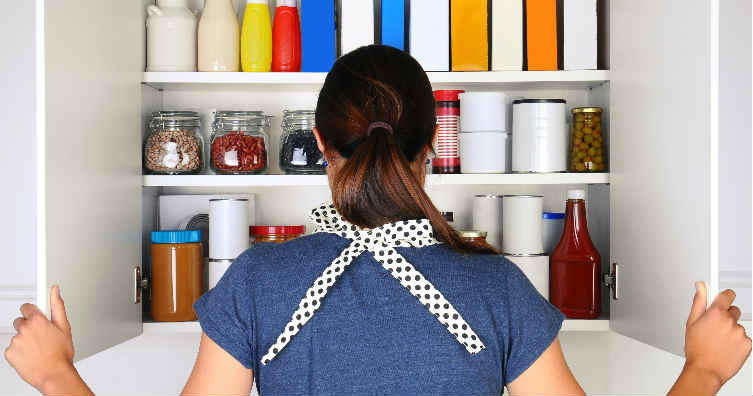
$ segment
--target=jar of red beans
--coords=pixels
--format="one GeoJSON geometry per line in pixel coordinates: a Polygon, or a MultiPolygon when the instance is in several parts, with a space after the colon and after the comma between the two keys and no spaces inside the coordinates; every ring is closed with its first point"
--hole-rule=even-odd
{"type": "Polygon", "coordinates": [[[257,114],[249,114],[218,117],[214,124],[211,140],[211,167],[216,173],[231,174],[252,174],[263,173],[268,167],[268,144],[269,116],[257,114]]]}

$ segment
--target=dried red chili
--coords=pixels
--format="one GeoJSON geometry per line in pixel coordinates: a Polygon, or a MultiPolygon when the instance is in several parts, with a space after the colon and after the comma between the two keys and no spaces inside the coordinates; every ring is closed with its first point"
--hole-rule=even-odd
{"type": "Polygon", "coordinates": [[[252,136],[246,135],[241,131],[232,131],[224,135],[216,137],[212,144],[212,163],[215,169],[220,171],[239,172],[247,172],[260,171],[266,169],[267,165],[267,152],[264,138],[260,136],[252,136]]]}

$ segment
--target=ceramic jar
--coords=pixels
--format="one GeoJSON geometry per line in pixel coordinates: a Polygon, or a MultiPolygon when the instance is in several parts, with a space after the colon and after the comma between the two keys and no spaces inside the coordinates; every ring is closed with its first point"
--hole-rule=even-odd
{"type": "Polygon", "coordinates": [[[187,0],[157,0],[157,5],[148,5],[147,10],[147,71],[154,72],[191,72],[196,71],[197,48],[196,39],[197,20],[195,15],[187,6],[187,0]]]}

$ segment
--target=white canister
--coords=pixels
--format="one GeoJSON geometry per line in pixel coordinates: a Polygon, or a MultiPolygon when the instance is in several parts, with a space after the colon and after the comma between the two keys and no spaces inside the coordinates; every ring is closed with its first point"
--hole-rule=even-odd
{"type": "Polygon", "coordinates": [[[234,260],[216,260],[210,259],[208,262],[208,289],[210,290],[215,287],[224,274],[230,266],[234,260]]]}
{"type": "Polygon", "coordinates": [[[197,48],[197,40],[196,33],[197,25],[196,16],[187,6],[187,0],[157,0],[157,5],[151,5],[147,6],[148,17],[146,22],[147,30],[147,71],[154,72],[196,72],[197,48]]]}
{"type": "Polygon", "coordinates": [[[565,213],[544,212],[542,216],[543,228],[542,235],[544,251],[549,254],[553,252],[561,238],[564,226],[565,213]]]}
{"type": "Polygon", "coordinates": [[[511,144],[508,132],[497,131],[495,132],[482,132],[460,133],[460,165],[461,173],[471,174],[474,173],[504,173],[509,172],[511,155],[511,144]]]}
{"type": "Polygon", "coordinates": [[[563,172],[567,170],[567,151],[568,147],[566,101],[562,99],[520,99],[513,102],[512,172],[563,172]]]}
{"type": "Polygon", "coordinates": [[[544,255],[530,256],[508,256],[506,258],[518,266],[527,277],[534,287],[545,299],[549,300],[549,256],[544,255]]]}
{"type": "Polygon", "coordinates": [[[507,116],[507,109],[509,101],[507,95],[502,92],[466,92],[458,95],[460,102],[460,126],[461,132],[496,131],[508,131],[507,116]]]}
{"type": "Polygon", "coordinates": [[[537,195],[505,195],[503,198],[503,220],[502,224],[503,238],[503,252],[506,254],[520,256],[539,255],[544,253],[542,238],[542,226],[543,196],[537,195]]]}
{"type": "Polygon", "coordinates": [[[248,199],[211,199],[209,205],[209,256],[210,260],[233,260],[249,247],[249,240],[248,235],[249,229],[248,214],[248,199]]]}
{"type": "Polygon", "coordinates": [[[489,244],[499,251],[502,246],[502,238],[503,196],[499,195],[477,195],[473,197],[472,210],[472,227],[474,230],[483,231],[487,233],[486,239],[489,244]]]}
{"type": "Polygon", "coordinates": [[[240,25],[231,0],[205,0],[205,6],[198,25],[198,71],[203,72],[240,72],[240,25]]]}

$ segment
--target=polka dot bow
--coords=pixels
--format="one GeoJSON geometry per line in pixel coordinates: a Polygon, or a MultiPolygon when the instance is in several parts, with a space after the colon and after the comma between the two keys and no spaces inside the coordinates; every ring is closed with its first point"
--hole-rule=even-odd
{"type": "Polygon", "coordinates": [[[310,218],[316,225],[315,232],[324,232],[336,234],[352,241],[324,271],[307,291],[290,320],[269,350],[262,358],[262,364],[266,365],[280,353],[320,307],[328,292],[349,265],[366,250],[373,253],[375,259],[404,287],[423,304],[469,353],[476,354],[486,347],[462,317],[437,289],[413,266],[394,249],[398,247],[421,247],[441,243],[433,238],[433,230],[428,219],[401,221],[387,224],[371,229],[364,229],[349,223],[339,215],[332,204],[319,206],[311,212],[310,218]]]}

